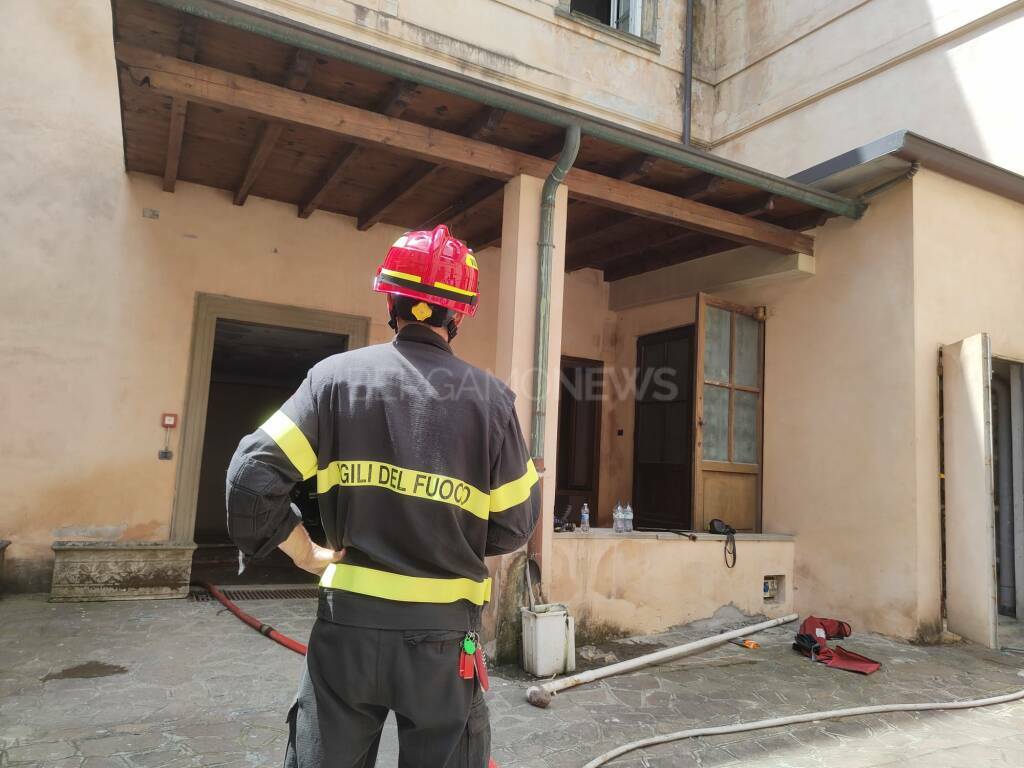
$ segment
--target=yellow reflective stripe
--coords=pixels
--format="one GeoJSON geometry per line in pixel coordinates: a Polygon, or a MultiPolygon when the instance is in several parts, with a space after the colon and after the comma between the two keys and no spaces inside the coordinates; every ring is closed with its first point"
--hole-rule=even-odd
{"type": "Polygon", "coordinates": [[[490,497],[490,512],[497,512],[503,511],[522,503],[529,498],[532,487],[539,480],[533,461],[529,458],[524,476],[491,490],[490,497]]]}
{"type": "Polygon", "coordinates": [[[270,417],[260,428],[272,438],[291,462],[305,481],[317,473],[317,458],[307,438],[293,421],[285,414],[279,410],[270,417]]]}
{"type": "Polygon", "coordinates": [[[469,296],[477,296],[476,292],[466,290],[441,282],[434,282],[433,287],[469,296]]]}
{"type": "Polygon", "coordinates": [[[415,282],[422,282],[421,278],[416,275],[388,269],[384,268],[381,268],[381,273],[391,276],[415,282]]]}
{"type": "Polygon", "coordinates": [[[470,267],[478,270],[478,264],[475,257],[472,253],[468,253],[465,260],[465,264],[470,267]]]}
{"type": "Polygon", "coordinates": [[[370,486],[383,488],[399,494],[455,505],[479,518],[487,520],[489,513],[488,495],[469,484],[455,478],[415,470],[375,461],[333,461],[325,468],[317,471],[317,491],[322,494],[335,486],[355,487],[370,486]]]}
{"type": "Polygon", "coordinates": [[[486,578],[481,583],[465,578],[445,579],[407,576],[374,569],[341,563],[329,565],[321,578],[320,586],[348,591],[390,600],[420,603],[451,603],[464,599],[479,606],[490,600],[491,578],[486,578]]]}

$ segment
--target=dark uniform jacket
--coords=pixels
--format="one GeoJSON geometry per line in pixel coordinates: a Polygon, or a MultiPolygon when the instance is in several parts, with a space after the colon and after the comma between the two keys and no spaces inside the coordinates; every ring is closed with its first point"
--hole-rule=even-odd
{"type": "Polygon", "coordinates": [[[266,556],[285,540],[301,519],[289,506],[289,493],[298,481],[316,476],[320,513],[330,547],[345,550],[343,561],[328,568],[321,581],[320,617],[343,624],[388,629],[476,629],[481,607],[490,597],[491,583],[483,557],[510,552],[525,544],[541,510],[539,484],[519,427],[512,390],[494,377],[458,359],[438,335],[424,326],[408,325],[390,342],[335,355],[314,366],[295,394],[258,430],[241,440],[227,474],[228,529],[245,560],[266,556]]]}

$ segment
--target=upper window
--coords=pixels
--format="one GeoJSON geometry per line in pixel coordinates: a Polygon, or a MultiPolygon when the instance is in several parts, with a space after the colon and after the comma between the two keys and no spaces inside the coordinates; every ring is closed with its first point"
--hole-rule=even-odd
{"type": "Polygon", "coordinates": [[[638,36],[644,36],[644,8],[645,0],[570,0],[570,10],[584,15],[617,30],[638,36]]]}

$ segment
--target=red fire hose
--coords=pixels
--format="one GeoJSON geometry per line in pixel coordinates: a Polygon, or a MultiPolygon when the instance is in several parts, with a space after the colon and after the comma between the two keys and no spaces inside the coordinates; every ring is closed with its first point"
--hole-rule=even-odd
{"type": "Polygon", "coordinates": [[[269,625],[261,622],[257,619],[241,610],[234,602],[229,599],[214,585],[204,582],[196,582],[206,590],[229,611],[242,621],[260,633],[292,651],[305,656],[307,652],[307,646],[295,640],[284,635],[269,625]]]}

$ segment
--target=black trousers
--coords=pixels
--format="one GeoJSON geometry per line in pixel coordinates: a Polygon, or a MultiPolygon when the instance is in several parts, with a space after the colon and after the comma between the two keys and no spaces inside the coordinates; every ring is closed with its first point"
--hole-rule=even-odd
{"type": "Polygon", "coordinates": [[[428,630],[379,630],[335,624],[321,619],[316,622],[310,637],[307,660],[297,698],[288,715],[289,737],[284,768],[374,768],[382,727],[389,711],[395,711],[399,742],[399,768],[487,768],[490,751],[490,728],[488,712],[478,680],[463,680],[458,673],[463,632],[428,630]]]}

